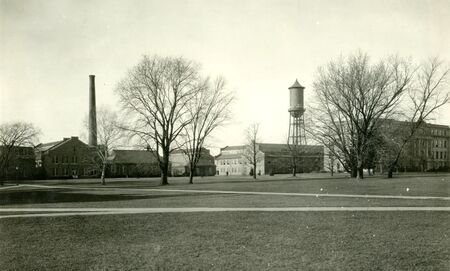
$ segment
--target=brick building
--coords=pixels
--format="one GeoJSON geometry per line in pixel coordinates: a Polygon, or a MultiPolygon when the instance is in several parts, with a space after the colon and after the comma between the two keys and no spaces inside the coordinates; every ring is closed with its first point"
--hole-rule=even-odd
{"type": "MultiPolygon", "coordinates": [[[[169,159],[171,163],[171,170],[172,176],[189,176],[189,160],[187,155],[181,150],[176,150],[170,154],[169,159]]],[[[216,173],[216,166],[214,161],[214,157],[210,153],[209,149],[201,148],[201,155],[196,167],[194,176],[214,176],[216,173]]]]}
{"type": "Polygon", "coordinates": [[[145,150],[113,150],[110,157],[108,159],[109,169],[107,174],[111,177],[155,177],[161,175],[161,171],[157,160],[153,152],[145,150]]]}
{"type": "Polygon", "coordinates": [[[65,138],[61,141],[40,144],[35,147],[36,166],[43,178],[78,178],[97,177],[99,173],[95,164],[96,151],[76,137],[69,138],[65,138]]]}
{"type": "MultiPolygon", "coordinates": [[[[258,161],[256,169],[256,174],[260,175],[275,174],[283,174],[292,173],[292,155],[287,144],[274,144],[260,143],[257,144],[258,154],[257,152],[258,161]]],[[[246,146],[228,146],[220,150],[220,154],[215,159],[218,175],[249,175],[252,166],[246,158],[245,159],[244,153],[246,146]]],[[[302,145],[300,148],[296,163],[297,165],[297,172],[318,172],[324,170],[324,147],[317,145],[302,145]]]]}

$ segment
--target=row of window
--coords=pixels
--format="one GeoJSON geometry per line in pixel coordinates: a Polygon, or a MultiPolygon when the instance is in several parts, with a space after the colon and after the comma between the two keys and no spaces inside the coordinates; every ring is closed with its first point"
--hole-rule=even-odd
{"type": "MultiPolygon", "coordinates": [[[[439,151],[435,151],[428,150],[428,152],[426,152],[427,156],[427,157],[431,157],[433,159],[447,159],[447,152],[439,151]]],[[[415,155],[424,155],[425,153],[425,151],[423,150],[415,149],[414,152],[415,155]]]]}
{"type": "Polygon", "coordinates": [[[56,164],[61,163],[69,163],[69,161],[70,159],[71,163],[78,163],[78,158],[77,156],[73,156],[69,158],[69,156],[60,156],[62,157],[57,156],[53,156],[52,159],[52,163],[56,164]],[[60,158],[62,159],[59,159],[60,158]]]}
{"type": "MultiPolygon", "coordinates": [[[[61,168],[53,168],[52,172],[53,176],[71,176],[78,175],[78,171],[77,169],[61,168]]],[[[84,175],[96,175],[97,173],[98,172],[94,169],[84,168],[83,171],[84,175]]]]}
{"type": "Polygon", "coordinates": [[[232,173],[238,173],[242,172],[237,168],[234,168],[233,167],[229,168],[221,168],[220,167],[219,172],[224,174],[229,173],[229,174],[232,173]]]}
{"type": "Polygon", "coordinates": [[[24,148],[18,147],[17,149],[16,147],[14,151],[15,155],[32,155],[34,152],[32,148],[24,148]]]}
{"type": "Polygon", "coordinates": [[[447,153],[445,152],[440,151],[442,152],[440,152],[436,151],[432,158],[435,159],[446,159],[447,157],[447,153]]]}
{"type": "Polygon", "coordinates": [[[239,159],[222,159],[224,160],[220,159],[222,160],[216,160],[216,165],[230,165],[245,164],[246,166],[247,162],[248,161],[242,161],[239,159]]]}
{"type": "Polygon", "coordinates": [[[433,135],[442,136],[446,136],[448,134],[447,130],[439,129],[431,129],[431,134],[433,135]]]}
{"type": "Polygon", "coordinates": [[[418,139],[420,140],[416,141],[415,140],[414,147],[418,148],[420,146],[424,147],[427,146],[430,148],[433,147],[441,147],[446,148],[447,146],[447,140],[430,140],[418,139]]]}

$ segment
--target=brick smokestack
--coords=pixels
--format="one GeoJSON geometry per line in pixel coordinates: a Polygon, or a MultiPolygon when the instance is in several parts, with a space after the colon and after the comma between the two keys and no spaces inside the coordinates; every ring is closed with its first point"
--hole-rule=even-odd
{"type": "Polygon", "coordinates": [[[95,75],[89,75],[89,83],[90,81],[89,88],[89,143],[88,141],[89,146],[97,146],[97,132],[96,111],[95,90],[95,75]]]}

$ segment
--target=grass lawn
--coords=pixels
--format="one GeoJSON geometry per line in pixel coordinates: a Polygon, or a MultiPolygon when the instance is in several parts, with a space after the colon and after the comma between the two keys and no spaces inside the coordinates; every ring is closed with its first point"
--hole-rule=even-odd
{"type": "MultiPolygon", "coordinates": [[[[107,186],[121,188],[151,188],[174,189],[219,190],[242,191],[273,192],[323,193],[389,195],[434,196],[446,196],[450,195],[450,174],[429,174],[421,176],[400,176],[392,179],[388,179],[383,177],[372,177],[361,180],[352,179],[339,175],[333,178],[329,178],[322,174],[319,179],[314,175],[308,174],[293,178],[287,175],[274,177],[266,176],[259,176],[257,180],[253,180],[250,176],[238,177],[233,176],[225,177],[221,176],[207,177],[196,177],[192,185],[188,184],[188,179],[184,177],[169,178],[169,186],[159,186],[160,181],[159,178],[144,178],[138,179],[134,178],[124,179],[107,179],[107,186]]],[[[97,179],[91,179],[87,180],[62,180],[40,181],[34,183],[74,187],[102,187],[97,179]]]]}
{"type": "Polygon", "coordinates": [[[232,212],[220,213],[117,215],[47,218],[17,218],[0,221],[0,270],[200,270],[224,269],[229,270],[278,270],[282,269],[297,270],[450,270],[450,258],[448,251],[450,244],[448,236],[450,215],[446,212],[331,212],[309,213],[259,213],[232,212]]]}
{"type": "MultiPolygon", "coordinates": [[[[200,213],[120,214],[83,216],[0,218],[0,270],[254,270],[450,270],[449,238],[450,212],[441,211],[384,212],[222,212],[200,213]]],[[[172,178],[170,186],[160,187],[158,179],[111,180],[106,186],[99,185],[98,180],[44,181],[34,183],[58,187],[38,187],[22,186],[0,189],[0,208],[95,207],[99,208],[118,207],[272,207],[409,206],[450,206],[450,201],[441,199],[383,199],[270,195],[248,195],[209,193],[150,191],[145,189],[178,189],[307,193],[326,194],[400,195],[446,197],[450,196],[450,175],[431,175],[390,179],[370,178],[360,181],[343,178],[313,178],[263,177],[255,182],[249,178],[224,177],[198,178],[195,184],[189,185],[186,178],[172,178]]],[[[3,211],[0,215],[15,214],[3,211]]]]}

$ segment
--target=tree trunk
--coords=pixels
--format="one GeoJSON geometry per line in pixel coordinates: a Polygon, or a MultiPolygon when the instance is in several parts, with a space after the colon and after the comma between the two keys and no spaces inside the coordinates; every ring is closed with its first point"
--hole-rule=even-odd
{"type": "Polygon", "coordinates": [[[166,185],[170,184],[168,182],[168,178],[167,169],[166,172],[161,172],[161,185],[166,185]]]}
{"type": "Polygon", "coordinates": [[[162,164],[160,165],[161,171],[161,185],[168,185],[169,164],[169,149],[167,148],[164,150],[163,151],[162,164]]]}
{"type": "Polygon", "coordinates": [[[363,166],[359,166],[361,167],[358,167],[357,174],[357,179],[360,180],[364,179],[364,177],[363,166]]]}
{"type": "Polygon", "coordinates": [[[106,167],[106,163],[104,163],[102,167],[101,180],[101,184],[104,185],[106,184],[105,175],[106,167]]]}
{"type": "Polygon", "coordinates": [[[193,184],[194,173],[194,169],[191,168],[189,174],[189,184],[193,184]]]}
{"type": "Polygon", "coordinates": [[[254,164],[253,167],[253,179],[256,180],[256,164],[254,164]]]}
{"type": "Polygon", "coordinates": [[[295,155],[293,155],[292,162],[292,176],[295,177],[296,177],[296,170],[297,172],[296,164],[296,160],[295,155]]]}
{"type": "Polygon", "coordinates": [[[390,178],[393,178],[393,170],[391,167],[388,171],[388,176],[386,177],[390,178]]]}
{"type": "Polygon", "coordinates": [[[352,178],[356,178],[357,176],[357,168],[353,166],[351,168],[351,176],[352,178]]]}

